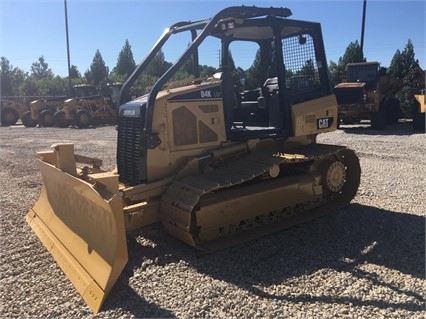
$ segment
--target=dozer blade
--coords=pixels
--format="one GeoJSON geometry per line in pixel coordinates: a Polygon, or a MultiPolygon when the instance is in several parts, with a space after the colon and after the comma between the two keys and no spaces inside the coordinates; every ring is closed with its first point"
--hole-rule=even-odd
{"type": "Polygon", "coordinates": [[[98,192],[92,185],[61,170],[50,164],[38,159],[37,163],[42,175],[43,185],[40,197],[34,206],[26,216],[26,220],[41,241],[54,258],[93,312],[98,313],[105,298],[118,278],[128,260],[126,238],[121,199],[116,195],[104,191],[98,192]]]}

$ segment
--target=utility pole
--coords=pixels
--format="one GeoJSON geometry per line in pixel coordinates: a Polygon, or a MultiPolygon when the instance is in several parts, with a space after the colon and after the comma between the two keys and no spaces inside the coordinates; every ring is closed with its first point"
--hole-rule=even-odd
{"type": "Polygon", "coordinates": [[[64,0],[65,12],[65,18],[66,36],[67,51],[68,65],[68,83],[69,87],[68,94],[72,93],[71,92],[71,83],[70,58],[69,41],[68,30],[68,26],[67,7],[67,2],[68,1],[64,0]]]}
{"type": "Polygon", "coordinates": [[[364,36],[365,24],[366,8],[367,0],[363,0],[363,9],[362,22],[361,39],[360,47],[362,55],[363,59],[364,57],[363,49],[364,41],[364,36]]]}

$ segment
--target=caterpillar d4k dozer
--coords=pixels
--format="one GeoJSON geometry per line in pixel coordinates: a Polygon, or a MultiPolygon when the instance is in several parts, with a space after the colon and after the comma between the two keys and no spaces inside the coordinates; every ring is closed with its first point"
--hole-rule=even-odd
{"type": "Polygon", "coordinates": [[[42,173],[43,187],[39,200],[26,216],[27,221],[95,313],[99,311],[103,301],[127,262],[126,231],[160,221],[167,232],[189,244],[205,250],[214,250],[255,238],[325,214],[348,204],[355,196],[360,180],[360,165],[355,153],[343,146],[318,144],[316,140],[317,134],[337,130],[337,105],[328,81],[326,60],[320,24],[288,19],[292,12],[286,8],[227,7],[209,20],[176,23],[166,30],[146,57],[129,77],[121,89],[117,138],[117,170],[109,172],[100,169],[101,161],[93,158],[75,155],[73,144],[54,144],[53,150],[37,153],[37,164],[42,173]],[[123,104],[136,80],[164,55],[163,46],[175,37],[185,44],[182,55],[158,78],[148,94],[123,104]],[[221,67],[203,78],[201,52],[217,52],[221,51],[221,67]],[[253,65],[247,64],[248,47],[254,60],[253,65]],[[188,40],[180,40],[182,35],[188,36],[188,40]]]}

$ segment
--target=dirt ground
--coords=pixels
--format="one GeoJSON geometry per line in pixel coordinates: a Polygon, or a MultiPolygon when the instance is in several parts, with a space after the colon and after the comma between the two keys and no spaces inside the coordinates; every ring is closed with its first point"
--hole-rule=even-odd
{"type": "MultiPolygon", "coordinates": [[[[401,122],[382,131],[373,131],[365,124],[346,126],[335,132],[320,135],[318,141],[322,143],[345,145],[356,151],[361,163],[362,175],[360,188],[353,202],[334,216],[328,216],[251,242],[210,254],[202,254],[164,233],[160,225],[153,225],[128,235],[129,262],[96,318],[197,317],[328,318],[425,318],[425,268],[426,134],[413,133],[410,122],[401,122]]],[[[17,125],[9,127],[0,127],[0,215],[1,245],[0,312],[5,318],[38,317],[53,318],[92,317],[92,313],[23,219],[38,197],[41,187],[41,176],[35,165],[35,151],[48,150],[53,143],[70,142],[75,143],[76,153],[103,159],[105,169],[113,169],[115,165],[116,129],[111,126],[86,129],[30,128],[17,125]]]]}

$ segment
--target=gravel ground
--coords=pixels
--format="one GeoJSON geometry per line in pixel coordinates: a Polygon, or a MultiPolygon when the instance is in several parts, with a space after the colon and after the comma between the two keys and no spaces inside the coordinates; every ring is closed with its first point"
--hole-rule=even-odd
{"type": "MultiPolygon", "coordinates": [[[[342,130],[321,135],[318,140],[325,143],[346,145],[357,151],[361,161],[362,177],[359,191],[351,205],[335,214],[241,245],[210,254],[203,254],[165,234],[157,224],[128,235],[129,262],[96,318],[168,317],[187,318],[197,317],[224,318],[277,318],[426,318],[425,303],[425,266],[426,134],[413,134],[410,123],[404,122],[380,132],[374,131],[364,125],[342,126],[342,130]]],[[[23,318],[92,318],[91,312],[25,222],[23,217],[38,198],[41,186],[41,177],[34,164],[34,152],[47,149],[55,142],[74,142],[78,154],[98,157],[104,160],[104,168],[112,169],[115,164],[116,130],[111,126],[85,130],[46,128],[26,128],[18,126],[0,128],[0,177],[2,188],[0,195],[1,254],[0,277],[0,317],[23,318]]]]}

